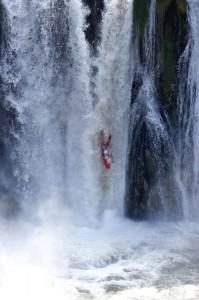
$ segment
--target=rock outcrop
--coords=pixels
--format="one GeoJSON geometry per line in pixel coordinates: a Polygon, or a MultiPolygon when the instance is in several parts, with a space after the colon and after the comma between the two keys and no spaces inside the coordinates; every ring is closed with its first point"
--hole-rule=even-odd
{"type": "MultiPolygon", "coordinates": [[[[169,148],[168,142],[161,135],[157,140],[159,152],[155,153],[154,150],[153,140],[156,139],[156,134],[151,132],[145,117],[145,112],[141,111],[133,132],[130,131],[130,145],[127,179],[126,210],[127,216],[138,219],[144,219],[149,217],[154,214],[156,215],[163,210],[161,199],[161,192],[167,198],[168,208],[172,215],[173,210],[177,216],[176,211],[180,212],[181,208],[177,207],[179,194],[172,173],[172,154],[169,148]],[[158,183],[161,187],[161,191],[157,187],[158,183]]],[[[178,83],[179,61],[187,45],[188,33],[187,10],[187,4],[186,0],[156,0],[155,24],[154,61],[153,70],[150,70],[153,77],[154,85],[154,95],[158,102],[158,109],[168,131],[170,135],[170,128],[175,127],[178,112],[177,101],[179,82],[178,83]]],[[[138,49],[137,62],[138,66],[132,86],[132,100],[131,102],[132,108],[142,88],[144,80],[146,64],[145,50],[148,45],[145,45],[146,41],[146,30],[149,23],[149,9],[150,1],[144,0],[135,0],[133,13],[134,15],[134,39],[137,44],[138,49]]]]}

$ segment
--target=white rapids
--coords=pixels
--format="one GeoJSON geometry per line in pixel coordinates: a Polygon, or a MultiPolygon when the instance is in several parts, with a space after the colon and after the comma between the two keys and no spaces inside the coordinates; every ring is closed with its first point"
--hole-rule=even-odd
{"type": "Polygon", "coordinates": [[[95,229],[84,227],[76,227],[61,221],[45,224],[33,229],[27,224],[27,229],[24,225],[17,227],[17,233],[9,231],[9,238],[2,233],[0,255],[0,297],[5,300],[18,299],[23,300],[27,299],[72,300],[87,300],[91,299],[108,300],[118,299],[127,300],[157,300],[161,299],[166,300],[197,300],[199,295],[199,288],[198,277],[199,269],[198,265],[199,259],[198,251],[199,243],[199,224],[169,223],[133,223],[111,213],[107,213],[104,217],[102,226],[95,229]]]}

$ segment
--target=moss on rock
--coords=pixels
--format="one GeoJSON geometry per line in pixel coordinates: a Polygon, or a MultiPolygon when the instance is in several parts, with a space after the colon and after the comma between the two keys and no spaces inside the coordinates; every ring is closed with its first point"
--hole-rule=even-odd
{"type": "MultiPolygon", "coordinates": [[[[168,107],[168,114],[173,110],[173,92],[174,94],[177,75],[177,68],[179,57],[183,53],[187,40],[186,41],[187,33],[187,20],[186,16],[187,10],[187,0],[156,0],[156,21],[155,64],[154,68],[156,71],[156,84],[159,90],[160,100],[163,107],[168,107]]],[[[150,1],[146,0],[134,0],[134,30],[138,44],[138,50],[140,61],[143,65],[145,63],[144,54],[144,35],[148,21],[149,15],[149,9],[150,1]]]]}
{"type": "Polygon", "coordinates": [[[157,0],[157,7],[160,12],[161,12],[161,13],[163,17],[166,10],[167,10],[172,1],[173,0],[157,0]]]}
{"type": "Polygon", "coordinates": [[[187,11],[187,1],[185,0],[176,0],[176,2],[177,8],[180,13],[185,15],[187,11]]]}
{"type": "Polygon", "coordinates": [[[148,1],[146,0],[135,0],[134,3],[133,11],[134,13],[134,25],[136,32],[138,32],[141,39],[142,39],[144,35],[145,29],[148,19],[148,12],[149,14],[148,5],[148,1]]]}
{"type": "MultiPolygon", "coordinates": [[[[161,193],[159,193],[158,185],[163,187],[168,203],[167,210],[172,211],[179,212],[178,204],[176,200],[180,195],[180,191],[176,188],[172,168],[169,149],[163,138],[159,140],[159,156],[155,155],[150,131],[145,120],[144,110],[141,109],[137,117],[137,122],[130,134],[130,140],[132,144],[130,145],[128,171],[127,169],[128,179],[126,193],[126,213],[128,217],[136,219],[144,219],[162,212],[164,213],[164,208],[161,203],[161,193]]],[[[179,60],[182,55],[187,44],[188,31],[187,14],[187,0],[156,0],[156,27],[154,46],[155,57],[154,64],[149,67],[149,72],[154,70],[155,88],[156,93],[163,119],[175,127],[177,118],[176,117],[178,112],[177,101],[179,83],[178,80],[179,60]]],[[[134,0],[134,27],[136,46],[138,41],[138,61],[141,65],[138,69],[132,84],[132,97],[131,106],[135,102],[143,85],[144,71],[146,64],[144,57],[145,45],[144,35],[148,25],[149,11],[150,0],[134,0]]]]}
{"type": "Polygon", "coordinates": [[[187,40],[187,21],[186,16],[187,8],[187,4],[186,0],[157,0],[157,21],[158,41],[159,49],[156,50],[160,52],[159,53],[160,78],[156,79],[159,81],[159,92],[161,104],[165,107],[172,121],[175,116],[175,105],[177,77],[177,73],[178,61],[184,50],[187,40]]]}

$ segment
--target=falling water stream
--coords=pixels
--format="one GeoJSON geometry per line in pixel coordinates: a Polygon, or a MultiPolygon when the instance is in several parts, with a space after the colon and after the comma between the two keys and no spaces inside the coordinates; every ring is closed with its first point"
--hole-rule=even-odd
{"type": "Polygon", "coordinates": [[[84,300],[96,299],[123,300],[154,299],[195,300],[199,298],[199,225],[196,220],[198,209],[198,157],[199,151],[198,124],[199,78],[198,67],[199,32],[198,27],[199,5],[197,0],[188,0],[189,41],[179,63],[178,122],[176,135],[171,134],[170,125],[160,109],[154,78],[156,17],[156,0],[149,1],[149,20],[145,30],[144,47],[144,65],[138,60],[137,45],[133,30],[133,0],[106,0],[102,18],[100,38],[96,51],[92,51],[85,38],[86,18],[89,12],[87,7],[79,0],[0,0],[1,27],[3,32],[0,53],[0,80],[1,102],[0,113],[2,117],[0,133],[0,147],[4,145],[3,157],[0,161],[0,193],[4,200],[12,198],[16,206],[20,208],[22,216],[16,220],[9,221],[3,218],[0,227],[1,238],[0,251],[0,300],[46,299],[51,300],[84,300]],[[139,175],[136,170],[138,147],[143,126],[148,135],[149,152],[156,167],[155,183],[150,191],[148,199],[150,213],[154,217],[154,211],[150,210],[150,205],[164,213],[164,220],[134,222],[124,217],[124,204],[128,189],[127,178],[130,168],[134,185],[139,175]],[[112,146],[113,164],[110,170],[105,170],[101,162],[98,137],[101,129],[112,135],[112,146]],[[132,102],[132,84],[134,77],[138,73],[142,75],[143,82],[136,99],[132,102]],[[176,222],[166,219],[170,215],[179,217],[176,222]]]}

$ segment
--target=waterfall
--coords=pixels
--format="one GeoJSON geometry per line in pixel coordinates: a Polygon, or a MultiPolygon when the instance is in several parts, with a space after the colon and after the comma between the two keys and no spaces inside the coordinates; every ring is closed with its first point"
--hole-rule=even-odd
{"type": "Polygon", "coordinates": [[[95,105],[94,111],[95,131],[99,132],[100,129],[104,129],[108,133],[112,135],[112,149],[114,161],[110,172],[105,171],[98,164],[97,169],[98,177],[101,183],[102,195],[100,202],[103,203],[104,208],[117,208],[122,214],[123,210],[123,202],[125,190],[126,178],[126,163],[128,140],[128,130],[129,110],[131,94],[131,86],[133,70],[132,29],[132,9],[133,1],[129,0],[107,0],[105,3],[105,13],[104,11],[101,33],[101,44],[99,45],[97,58],[92,62],[98,71],[95,77],[94,99],[95,105]]]}
{"type": "Polygon", "coordinates": [[[15,139],[10,155],[14,168],[12,172],[16,183],[11,186],[17,200],[27,213],[36,209],[46,202],[51,203],[50,210],[56,203],[67,207],[75,215],[75,219],[89,220],[93,221],[107,209],[116,209],[122,213],[126,176],[126,162],[128,142],[128,126],[133,64],[132,33],[132,1],[128,0],[118,1],[106,1],[101,28],[101,40],[97,49],[97,55],[91,52],[85,37],[85,21],[88,13],[87,9],[80,0],[70,1],[28,1],[24,0],[11,2],[4,0],[3,4],[8,18],[9,59],[5,56],[1,64],[5,70],[2,82],[6,82],[8,87],[5,94],[5,104],[9,113],[13,110],[15,115],[15,123],[11,130],[11,134],[15,139]],[[101,128],[112,134],[114,162],[110,171],[105,170],[100,159],[100,150],[98,144],[98,135],[101,128]],[[14,84],[14,90],[10,84],[14,84]]]}
{"type": "Polygon", "coordinates": [[[148,71],[152,70],[153,72],[155,65],[155,59],[156,39],[156,0],[152,0],[154,1],[151,1],[149,11],[149,19],[147,27],[145,31],[144,51],[145,63],[146,61],[147,69],[148,71]]]}
{"type": "MultiPolygon", "coordinates": [[[[158,67],[156,64],[157,49],[156,42],[156,1],[150,1],[149,14],[144,36],[143,51],[137,51],[136,66],[134,77],[129,133],[129,156],[127,189],[126,202],[126,214],[132,217],[141,218],[157,215],[161,212],[168,217],[174,217],[181,214],[182,206],[180,196],[180,188],[175,173],[175,164],[176,153],[173,140],[170,134],[170,125],[167,116],[160,106],[159,97],[156,87],[156,72],[158,72],[158,67]],[[143,59],[139,58],[139,53],[143,53],[143,59]]],[[[134,47],[139,47],[137,40],[138,32],[134,39],[134,47]]]]}
{"type": "Polygon", "coordinates": [[[57,203],[70,211],[76,221],[94,221],[108,209],[116,209],[121,215],[125,211],[128,216],[138,218],[157,215],[176,216],[190,216],[192,208],[197,209],[198,181],[198,155],[199,143],[197,135],[198,129],[198,89],[197,85],[198,75],[197,64],[198,32],[196,24],[198,10],[196,1],[189,1],[189,42],[177,60],[175,89],[176,99],[169,99],[176,111],[174,121],[161,97],[161,47],[158,40],[157,1],[148,2],[146,23],[142,38],[139,29],[134,31],[133,9],[135,2],[130,0],[107,0],[103,2],[104,10],[97,15],[101,23],[95,26],[94,22],[89,30],[86,21],[90,18],[88,7],[80,0],[41,1],[37,0],[3,0],[1,6],[1,25],[0,30],[1,40],[0,63],[2,71],[0,80],[2,101],[1,106],[2,122],[0,148],[2,153],[0,177],[1,181],[0,188],[3,194],[10,194],[25,211],[37,210],[44,202],[57,203]],[[112,136],[113,165],[109,171],[104,168],[101,160],[98,138],[101,129],[112,136]],[[87,39],[89,34],[93,41],[89,47],[87,39]],[[93,39],[95,31],[99,38],[93,39]]]}
{"type": "Polygon", "coordinates": [[[198,221],[199,169],[199,0],[0,0],[0,233],[1,237],[0,254],[0,300],[46,299],[51,300],[117,300],[141,299],[146,300],[199,299],[199,225],[198,221]],[[111,169],[106,169],[104,165],[104,151],[101,130],[111,137],[111,146],[106,149],[112,153],[111,169]]]}
{"type": "Polygon", "coordinates": [[[184,193],[183,194],[183,200],[185,204],[185,215],[187,219],[191,219],[195,216],[196,218],[199,209],[198,204],[199,187],[198,182],[199,170],[198,166],[199,146],[198,132],[199,128],[199,118],[198,101],[199,97],[198,90],[198,82],[199,78],[198,67],[199,69],[198,60],[199,37],[198,28],[197,22],[199,15],[198,1],[188,1],[189,9],[188,13],[189,27],[189,42],[181,59],[180,66],[180,86],[178,99],[179,115],[179,121],[178,119],[180,130],[179,129],[178,148],[179,146],[178,153],[180,161],[180,175],[184,193]]]}
{"type": "Polygon", "coordinates": [[[86,12],[80,0],[72,1],[29,1],[24,0],[20,1],[4,1],[3,4],[7,14],[10,31],[8,36],[10,52],[14,59],[5,57],[2,62],[4,72],[2,76],[8,87],[5,94],[5,101],[6,109],[15,112],[17,125],[11,129],[16,141],[11,152],[11,157],[15,165],[13,173],[17,181],[16,187],[18,200],[24,208],[34,207],[41,201],[52,199],[69,206],[76,210],[80,210],[82,215],[89,216],[90,207],[94,197],[92,187],[92,176],[88,163],[90,159],[88,152],[90,146],[85,144],[85,132],[90,125],[88,116],[92,109],[92,101],[89,90],[90,70],[89,48],[85,39],[84,26],[86,12]],[[15,72],[9,70],[14,68],[15,72]]]}

